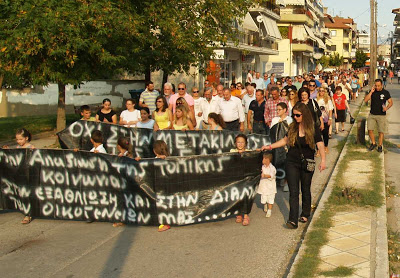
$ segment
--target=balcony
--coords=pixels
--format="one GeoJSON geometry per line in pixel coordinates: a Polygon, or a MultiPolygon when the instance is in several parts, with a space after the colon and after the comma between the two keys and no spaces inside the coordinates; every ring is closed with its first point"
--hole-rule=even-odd
{"type": "Polygon", "coordinates": [[[350,41],[349,37],[344,37],[343,40],[344,45],[345,44],[349,44],[350,42],[350,41]]]}
{"type": "Polygon", "coordinates": [[[261,12],[266,14],[278,21],[281,19],[280,16],[280,7],[276,5],[269,2],[268,2],[261,5],[254,6],[249,8],[249,11],[252,12],[261,12]]]}
{"type": "Polygon", "coordinates": [[[343,58],[350,58],[351,56],[349,51],[343,51],[343,58]]]}
{"type": "Polygon", "coordinates": [[[294,43],[291,45],[293,53],[294,52],[308,52],[313,53],[314,51],[314,47],[304,43],[294,43]]]}
{"type": "Polygon", "coordinates": [[[281,16],[280,22],[289,23],[299,23],[306,24],[310,27],[314,27],[314,20],[312,14],[307,11],[303,8],[298,8],[290,9],[292,8],[288,8],[284,9],[281,9],[281,13],[280,18],[281,16]]]}

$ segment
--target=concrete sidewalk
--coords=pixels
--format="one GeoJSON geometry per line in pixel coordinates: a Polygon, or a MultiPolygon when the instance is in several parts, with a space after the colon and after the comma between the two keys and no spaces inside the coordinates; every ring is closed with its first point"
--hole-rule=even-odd
{"type": "MultiPolygon", "coordinates": [[[[333,271],[338,267],[347,267],[353,269],[354,271],[350,278],[389,277],[389,272],[386,217],[386,204],[378,208],[368,207],[362,207],[355,205],[349,205],[334,214],[331,227],[327,230],[328,242],[320,249],[319,256],[322,262],[319,265],[317,272],[317,277],[327,277],[319,273],[329,271],[333,271]]],[[[374,175],[381,175],[381,179],[385,181],[384,168],[384,154],[378,155],[382,165],[378,166],[382,170],[378,172],[374,172],[372,162],[368,158],[361,160],[351,160],[347,165],[346,171],[343,177],[346,183],[346,188],[365,189],[371,189],[369,176],[374,175]]],[[[315,213],[308,232],[318,229],[314,226],[315,220],[319,219],[328,203],[328,199],[332,192],[339,167],[334,171],[326,190],[321,199],[321,203],[315,213]]],[[[306,247],[304,244],[300,249],[299,254],[296,258],[294,266],[291,270],[289,277],[294,276],[296,266],[306,254],[306,247]]],[[[356,153],[360,156],[367,156],[368,152],[365,146],[361,146],[357,148],[351,147],[352,154],[356,153]]],[[[339,166],[349,149],[346,144],[338,162],[339,166]]],[[[383,198],[385,195],[385,182],[381,186],[383,198]]],[[[359,116],[366,117],[369,112],[368,108],[368,112],[360,113],[359,116]]],[[[357,129],[355,124],[352,129],[357,129]]],[[[304,240],[307,241],[307,234],[304,240]]]]}

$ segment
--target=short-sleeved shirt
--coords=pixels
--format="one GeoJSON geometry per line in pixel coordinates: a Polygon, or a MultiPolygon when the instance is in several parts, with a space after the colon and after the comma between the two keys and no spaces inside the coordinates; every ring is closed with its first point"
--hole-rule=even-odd
{"type": "Polygon", "coordinates": [[[339,97],[336,93],[333,96],[333,97],[335,104],[337,110],[344,110],[346,109],[346,105],[345,102],[347,99],[346,100],[346,95],[342,93],[339,97]]]}
{"type": "MultiPolygon", "coordinates": [[[[138,122],[140,120],[141,116],[140,111],[136,109],[132,110],[134,111],[125,110],[121,112],[120,116],[124,121],[129,122],[134,121],[138,122]]],[[[134,126],[136,125],[129,125],[135,127],[134,126]]],[[[127,126],[129,126],[128,125],[124,125],[127,126]]]]}
{"type": "MultiPolygon", "coordinates": [[[[176,103],[176,102],[179,97],[181,97],[182,96],[177,93],[173,95],[172,95],[169,101],[169,104],[172,105],[172,112],[175,113],[176,103]]],[[[194,106],[194,100],[192,96],[187,93],[185,93],[184,98],[188,104],[190,106],[194,106]]]]}
{"type": "Polygon", "coordinates": [[[265,99],[260,105],[257,100],[253,100],[250,104],[248,109],[253,111],[253,120],[259,122],[264,121],[265,102],[265,99]]]}
{"type": "Polygon", "coordinates": [[[141,122],[138,122],[136,126],[139,128],[142,128],[153,129],[155,122],[153,119],[150,119],[149,121],[145,123],[140,121],[141,122]]]}
{"type": "Polygon", "coordinates": [[[380,91],[375,91],[371,96],[371,108],[370,113],[374,115],[386,115],[386,112],[383,111],[383,105],[386,105],[386,101],[391,98],[391,96],[389,92],[387,90],[383,89],[380,91]]]}
{"type": "Polygon", "coordinates": [[[139,102],[144,102],[148,107],[151,113],[156,110],[156,103],[155,105],[156,99],[159,96],[159,92],[155,90],[154,90],[151,92],[147,91],[147,89],[141,93],[139,100],[139,102]]]}
{"type": "Polygon", "coordinates": [[[297,87],[294,85],[287,85],[283,88],[288,92],[292,90],[297,90],[297,87]]]}
{"type": "Polygon", "coordinates": [[[107,119],[107,121],[111,123],[113,122],[112,119],[113,116],[116,115],[116,112],[112,110],[108,113],[104,113],[100,110],[96,113],[99,117],[99,121],[102,122],[105,120],[103,119],[107,119]]]}
{"type": "MultiPolygon", "coordinates": [[[[314,158],[315,150],[310,147],[306,142],[305,137],[300,137],[298,136],[294,146],[290,146],[290,147],[287,154],[287,162],[291,162],[300,163],[301,154],[302,152],[305,158],[306,159],[312,159],[314,158]],[[301,146],[301,151],[300,153],[299,143],[301,146]]],[[[315,143],[323,141],[322,140],[321,133],[319,129],[317,127],[315,130],[314,137],[314,141],[315,143]]]]}

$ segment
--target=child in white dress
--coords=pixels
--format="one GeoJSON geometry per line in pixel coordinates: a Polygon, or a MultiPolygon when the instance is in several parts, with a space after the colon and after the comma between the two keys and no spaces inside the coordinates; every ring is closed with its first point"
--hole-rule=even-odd
{"type": "Polygon", "coordinates": [[[262,172],[260,181],[257,193],[261,195],[261,202],[264,206],[264,210],[267,218],[271,216],[272,212],[272,208],[274,203],[275,196],[277,192],[276,187],[276,169],[271,162],[273,157],[271,153],[263,153],[263,160],[262,172]]]}

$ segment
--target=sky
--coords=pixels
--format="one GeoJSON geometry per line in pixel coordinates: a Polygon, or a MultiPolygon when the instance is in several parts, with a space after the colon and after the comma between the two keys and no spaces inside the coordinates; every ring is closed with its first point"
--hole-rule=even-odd
{"type": "MultiPolygon", "coordinates": [[[[357,28],[360,30],[366,30],[369,34],[370,28],[364,24],[370,24],[370,0],[322,0],[323,6],[328,8],[328,13],[333,16],[352,17],[357,24],[357,28]]],[[[390,31],[394,31],[393,21],[395,16],[391,11],[396,8],[400,8],[400,0],[378,0],[378,26],[378,43],[385,43],[387,40],[390,31]],[[386,27],[382,26],[386,23],[386,27]]]]}

